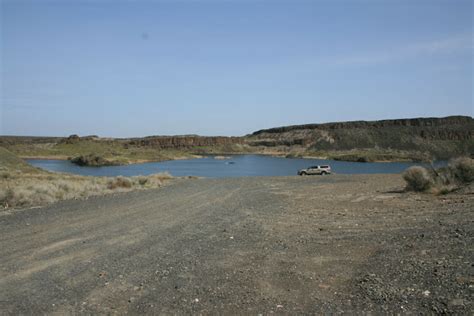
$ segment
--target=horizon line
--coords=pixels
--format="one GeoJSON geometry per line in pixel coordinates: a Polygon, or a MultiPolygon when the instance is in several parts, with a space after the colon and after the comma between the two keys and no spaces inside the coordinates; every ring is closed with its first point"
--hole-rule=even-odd
{"type": "Polygon", "coordinates": [[[234,137],[245,137],[249,135],[267,130],[300,126],[302,127],[306,126],[325,125],[335,124],[342,123],[350,123],[365,122],[369,123],[378,122],[425,119],[439,119],[456,118],[454,117],[463,118],[468,118],[473,119],[473,116],[467,115],[450,115],[446,116],[442,116],[438,117],[434,116],[420,117],[414,117],[392,118],[373,120],[362,120],[340,121],[335,121],[312,123],[295,124],[266,128],[258,130],[248,133],[244,135],[232,135],[228,136],[220,135],[214,135],[186,134],[160,134],[140,136],[122,137],[104,136],[100,136],[96,134],[90,134],[82,136],[78,134],[73,133],[66,136],[57,136],[35,135],[23,135],[1,134],[0,137],[17,137],[52,138],[67,138],[71,136],[76,135],[80,137],[96,137],[102,139],[129,139],[153,137],[225,137],[229,138],[234,137]]]}

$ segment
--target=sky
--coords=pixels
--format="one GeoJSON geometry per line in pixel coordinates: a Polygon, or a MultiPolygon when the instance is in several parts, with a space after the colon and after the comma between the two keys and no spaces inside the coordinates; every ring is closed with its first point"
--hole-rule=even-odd
{"type": "Polygon", "coordinates": [[[210,0],[152,0],[144,1],[74,0],[50,1],[0,0],[0,135],[65,136],[72,134],[117,137],[190,134],[240,136],[265,128],[297,124],[420,117],[440,117],[452,115],[473,115],[473,1],[469,0],[210,0]]]}

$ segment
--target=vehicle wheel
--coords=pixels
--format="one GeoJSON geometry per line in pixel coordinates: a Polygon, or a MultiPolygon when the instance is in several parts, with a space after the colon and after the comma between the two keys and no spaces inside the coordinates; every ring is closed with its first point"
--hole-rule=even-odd
{"type": "Polygon", "coordinates": [[[302,172],[301,175],[302,176],[306,176],[308,174],[306,172],[302,172]]]}
{"type": "Polygon", "coordinates": [[[328,173],[324,171],[320,173],[322,174],[320,175],[326,175],[328,173]]]}

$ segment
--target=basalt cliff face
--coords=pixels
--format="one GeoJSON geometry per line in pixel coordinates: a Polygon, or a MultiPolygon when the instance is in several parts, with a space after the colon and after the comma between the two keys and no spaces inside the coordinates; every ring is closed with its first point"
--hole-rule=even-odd
{"type": "Polygon", "coordinates": [[[461,155],[472,155],[474,151],[474,121],[472,117],[462,116],[452,116],[443,118],[423,118],[369,121],[361,121],[287,126],[257,131],[246,138],[248,144],[252,146],[279,148],[278,150],[289,151],[297,149],[304,151],[336,151],[359,150],[392,150],[417,152],[426,154],[439,159],[443,159],[461,155]]]}
{"type": "Polygon", "coordinates": [[[244,139],[240,137],[223,137],[221,136],[211,137],[191,135],[189,136],[153,136],[142,138],[135,138],[124,141],[126,145],[135,146],[151,147],[161,149],[189,149],[199,147],[203,147],[226,146],[236,144],[244,144],[244,139]]]}

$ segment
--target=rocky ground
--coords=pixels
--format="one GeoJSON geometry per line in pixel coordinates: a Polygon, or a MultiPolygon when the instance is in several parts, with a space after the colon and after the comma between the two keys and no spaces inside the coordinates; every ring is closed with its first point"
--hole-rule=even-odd
{"type": "Polygon", "coordinates": [[[414,314],[425,313],[473,314],[474,274],[474,193],[468,189],[442,196],[401,192],[404,183],[399,175],[365,175],[351,176],[333,176],[178,180],[160,189],[94,197],[84,201],[65,201],[43,208],[0,213],[0,308],[2,314],[79,313],[182,313],[223,314],[367,313],[414,314]]]}

